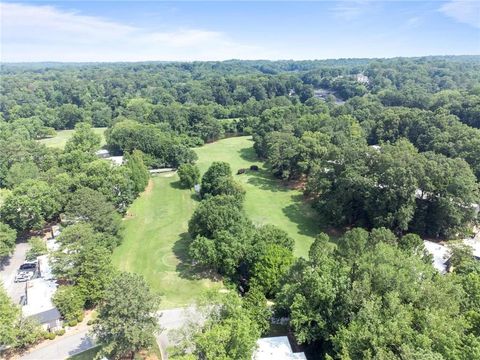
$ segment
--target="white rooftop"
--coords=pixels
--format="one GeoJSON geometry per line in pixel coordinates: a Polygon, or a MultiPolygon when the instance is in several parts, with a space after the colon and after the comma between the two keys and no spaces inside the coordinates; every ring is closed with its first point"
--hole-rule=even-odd
{"type": "Polygon", "coordinates": [[[476,258],[480,258],[480,233],[478,233],[474,238],[470,238],[466,239],[463,240],[464,244],[470,246],[472,249],[472,253],[476,258]]]}
{"type": "Polygon", "coordinates": [[[257,348],[252,357],[253,360],[306,360],[306,356],[303,352],[293,353],[288,339],[286,336],[281,336],[279,337],[274,337],[262,338],[257,341],[257,348]]]}
{"type": "Polygon", "coordinates": [[[447,261],[450,257],[450,250],[445,246],[428,240],[424,240],[424,244],[426,251],[432,255],[433,259],[433,265],[440,273],[445,274],[447,271],[447,261]]]}
{"type": "Polygon", "coordinates": [[[109,153],[109,151],[105,149],[101,149],[95,152],[95,153],[97,156],[102,155],[108,155],[109,153]]]}
{"type": "Polygon", "coordinates": [[[22,308],[23,313],[25,317],[36,315],[50,310],[55,309],[55,307],[52,302],[51,299],[57,288],[56,281],[46,280],[42,278],[38,278],[28,281],[26,284],[27,299],[27,303],[22,308]]]}
{"type": "Polygon", "coordinates": [[[106,160],[110,160],[111,161],[116,165],[122,165],[124,160],[123,157],[124,156],[109,156],[111,157],[107,157],[106,160]]]}
{"type": "Polygon", "coordinates": [[[45,280],[54,280],[54,277],[51,269],[48,255],[42,255],[38,257],[37,256],[38,265],[41,278],[45,280]]]}

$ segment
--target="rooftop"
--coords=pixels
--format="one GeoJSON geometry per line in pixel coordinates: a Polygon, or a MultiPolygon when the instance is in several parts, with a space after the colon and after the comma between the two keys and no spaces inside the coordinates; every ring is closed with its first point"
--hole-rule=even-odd
{"type": "Polygon", "coordinates": [[[445,246],[428,240],[424,240],[424,245],[427,252],[431,254],[433,258],[433,265],[440,273],[445,274],[447,271],[447,261],[450,257],[450,250],[445,246]]]}
{"type": "Polygon", "coordinates": [[[51,310],[56,309],[51,300],[51,299],[57,288],[57,285],[55,281],[43,279],[44,278],[38,278],[28,281],[26,284],[26,299],[27,303],[22,308],[23,315],[27,317],[38,315],[51,310]]]}
{"type": "Polygon", "coordinates": [[[280,360],[306,360],[305,354],[302,352],[297,353],[293,353],[292,349],[287,336],[281,336],[279,337],[274,337],[262,338],[257,341],[257,348],[252,357],[252,360],[273,360],[271,359],[280,360]]]}

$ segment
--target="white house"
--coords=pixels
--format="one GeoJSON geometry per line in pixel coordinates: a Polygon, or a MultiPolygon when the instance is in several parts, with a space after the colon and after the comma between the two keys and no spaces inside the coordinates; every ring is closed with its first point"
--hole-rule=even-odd
{"type": "Polygon", "coordinates": [[[278,337],[272,337],[262,338],[257,341],[257,348],[252,356],[252,360],[306,360],[307,358],[303,352],[299,352],[295,353],[293,352],[289,341],[287,336],[280,336],[278,337]]]}
{"type": "Polygon", "coordinates": [[[37,258],[40,277],[26,282],[25,287],[25,291],[24,304],[22,308],[22,312],[25,317],[30,317],[37,320],[45,330],[55,330],[61,327],[61,315],[53,303],[52,298],[57,288],[57,284],[52,274],[49,262],[48,255],[44,255],[37,258]]]}

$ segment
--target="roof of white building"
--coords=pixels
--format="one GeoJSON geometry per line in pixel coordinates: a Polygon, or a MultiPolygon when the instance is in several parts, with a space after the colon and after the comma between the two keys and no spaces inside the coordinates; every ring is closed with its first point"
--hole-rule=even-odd
{"type": "Polygon", "coordinates": [[[123,156],[109,156],[111,157],[107,157],[106,160],[110,160],[112,162],[116,165],[122,165],[124,160],[123,156]]]}
{"type": "Polygon", "coordinates": [[[431,254],[433,258],[433,265],[439,272],[443,274],[447,272],[447,261],[450,257],[450,250],[445,246],[428,240],[424,240],[424,245],[427,252],[431,254]]]}
{"type": "Polygon", "coordinates": [[[282,336],[278,337],[274,337],[262,338],[257,341],[257,348],[252,357],[253,360],[273,360],[271,359],[280,360],[306,360],[306,356],[303,352],[293,353],[288,339],[286,336],[282,336]]]}
{"type": "Polygon", "coordinates": [[[476,258],[480,258],[480,236],[478,236],[480,233],[474,238],[472,238],[464,239],[464,244],[470,246],[472,249],[472,253],[476,258]]]}
{"type": "Polygon", "coordinates": [[[53,295],[57,289],[57,285],[55,281],[47,280],[42,278],[39,278],[28,281],[26,284],[27,302],[22,308],[22,311],[25,317],[37,315],[50,310],[56,309],[51,300],[53,295]]]}

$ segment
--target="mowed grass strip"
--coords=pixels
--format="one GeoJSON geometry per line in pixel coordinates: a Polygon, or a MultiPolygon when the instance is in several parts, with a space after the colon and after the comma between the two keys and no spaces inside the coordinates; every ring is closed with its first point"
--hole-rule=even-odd
{"type": "MultiPolygon", "coordinates": [[[[56,130],[56,136],[49,138],[38,140],[39,142],[44,144],[48,147],[60,148],[63,149],[66,143],[72,136],[75,130],[56,130]]],[[[93,131],[101,136],[101,146],[105,145],[105,140],[104,133],[107,128],[92,128],[93,131]]]]}
{"type": "Polygon", "coordinates": [[[122,270],[133,272],[143,275],[154,291],[158,292],[162,296],[161,308],[172,308],[187,305],[207,289],[214,287],[220,287],[221,283],[215,283],[207,279],[198,279],[191,271],[188,261],[185,257],[186,249],[188,222],[193,212],[195,205],[192,191],[178,188],[178,176],[174,173],[167,173],[152,178],[145,192],[132,204],[124,221],[125,230],[123,243],[113,253],[113,263],[122,270]]]}
{"type": "MultiPolygon", "coordinates": [[[[202,278],[193,272],[186,257],[186,250],[188,222],[198,202],[192,191],[179,188],[177,173],[169,173],[153,177],[148,188],[132,205],[125,220],[124,241],[115,251],[113,256],[114,264],[120,269],[142,274],[153,289],[162,295],[162,308],[170,308],[187,305],[196,299],[203,292],[208,289],[221,287],[221,283],[202,278]]],[[[287,188],[278,180],[273,178],[256,158],[250,137],[237,137],[222,140],[195,149],[199,158],[197,163],[203,175],[213,161],[224,161],[230,163],[235,179],[240,182],[246,191],[245,211],[255,224],[274,224],[287,232],[296,242],[295,255],[306,256],[314,237],[319,231],[313,211],[308,204],[304,203],[300,191],[287,188]],[[254,164],[260,166],[259,172],[249,171],[245,174],[236,175],[239,168],[248,168],[254,164]]]]}

